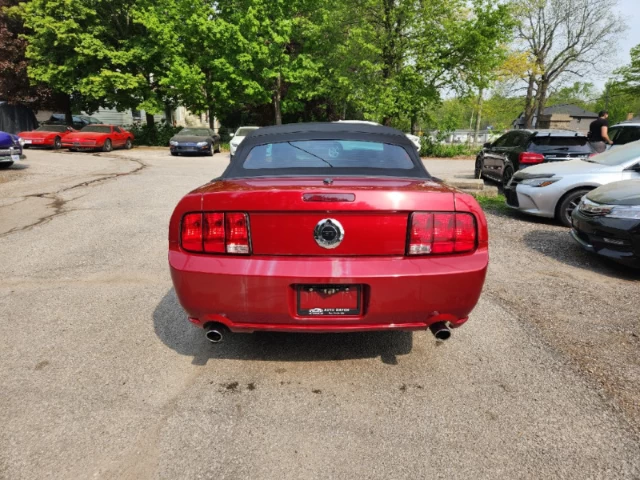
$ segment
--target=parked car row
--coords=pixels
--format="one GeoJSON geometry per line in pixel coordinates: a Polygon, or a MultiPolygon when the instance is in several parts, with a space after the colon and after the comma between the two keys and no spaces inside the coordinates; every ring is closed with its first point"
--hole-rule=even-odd
{"type": "Polygon", "coordinates": [[[18,137],[22,140],[25,148],[34,147],[46,147],[55,149],[66,148],[72,151],[87,150],[101,150],[107,153],[115,148],[131,149],[133,145],[134,135],[120,126],[97,124],[92,123],[78,130],[65,125],[55,124],[49,124],[43,125],[32,131],[19,133],[18,137]]]}

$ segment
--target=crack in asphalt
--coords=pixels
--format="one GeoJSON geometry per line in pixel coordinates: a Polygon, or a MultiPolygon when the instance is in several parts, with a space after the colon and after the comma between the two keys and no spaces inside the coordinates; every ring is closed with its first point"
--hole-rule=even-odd
{"type": "Polygon", "coordinates": [[[32,223],[21,227],[17,227],[0,234],[0,238],[16,233],[27,230],[47,222],[60,215],[74,211],[65,209],[66,204],[81,197],[65,200],[58,195],[78,188],[91,186],[124,176],[135,174],[139,172],[148,166],[140,160],[132,157],[95,154],[97,156],[124,160],[136,163],[140,166],[131,171],[119,173],[106,174],[95,179],[79,183],[54,192],[48,192],[26,195],[23,200],[15,203],[19,203],[29,198],[37,198],[52,199],[51,203],[47,204],[45,208],[53,208],[53,212],[40,218],[32,223]]]}

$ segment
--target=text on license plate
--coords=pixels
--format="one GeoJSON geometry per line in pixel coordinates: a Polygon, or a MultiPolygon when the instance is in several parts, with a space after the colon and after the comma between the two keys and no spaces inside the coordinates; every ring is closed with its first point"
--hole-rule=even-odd
{"type": "Polygon", "coordinates": [[[297,309],[298,315],[305,316],[342,316],[359,315],[361,311],[361,285],[299,285],[297,288],[297,309]]]}

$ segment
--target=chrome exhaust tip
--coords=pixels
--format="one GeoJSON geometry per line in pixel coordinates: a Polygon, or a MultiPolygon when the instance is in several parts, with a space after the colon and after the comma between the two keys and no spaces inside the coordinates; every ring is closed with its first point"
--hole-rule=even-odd
{"type": "Polygon", "coordinates": [[[451,334],[451,331],[445,322],[437,322],[429,326],[429,328],[436,339],[440,341],[444,341],[450,338],[451,334]]]}
{"type": "Polygon", "coordinates": [[[205,335],[208,340],[212,343],[216,344],[222,342],[223,338],[223,334],[221,331],[214,328],[211,328],[206,331],[205,335]]]}

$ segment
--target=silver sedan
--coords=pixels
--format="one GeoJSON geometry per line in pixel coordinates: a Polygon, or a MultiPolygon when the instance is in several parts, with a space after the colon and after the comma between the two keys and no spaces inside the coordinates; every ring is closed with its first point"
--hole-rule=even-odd
{"type": "Polygon", "coordinates": [[[528,214],[557,219],[566,226],[571,227],[571,213],[586,193],[595,188],[611,182],[629,179],[640,178],[640,141],[624,145],[587,159],[542,164],[526,168],[517,172],[505,188],[505,194],[508,206],[528,214]]]}

